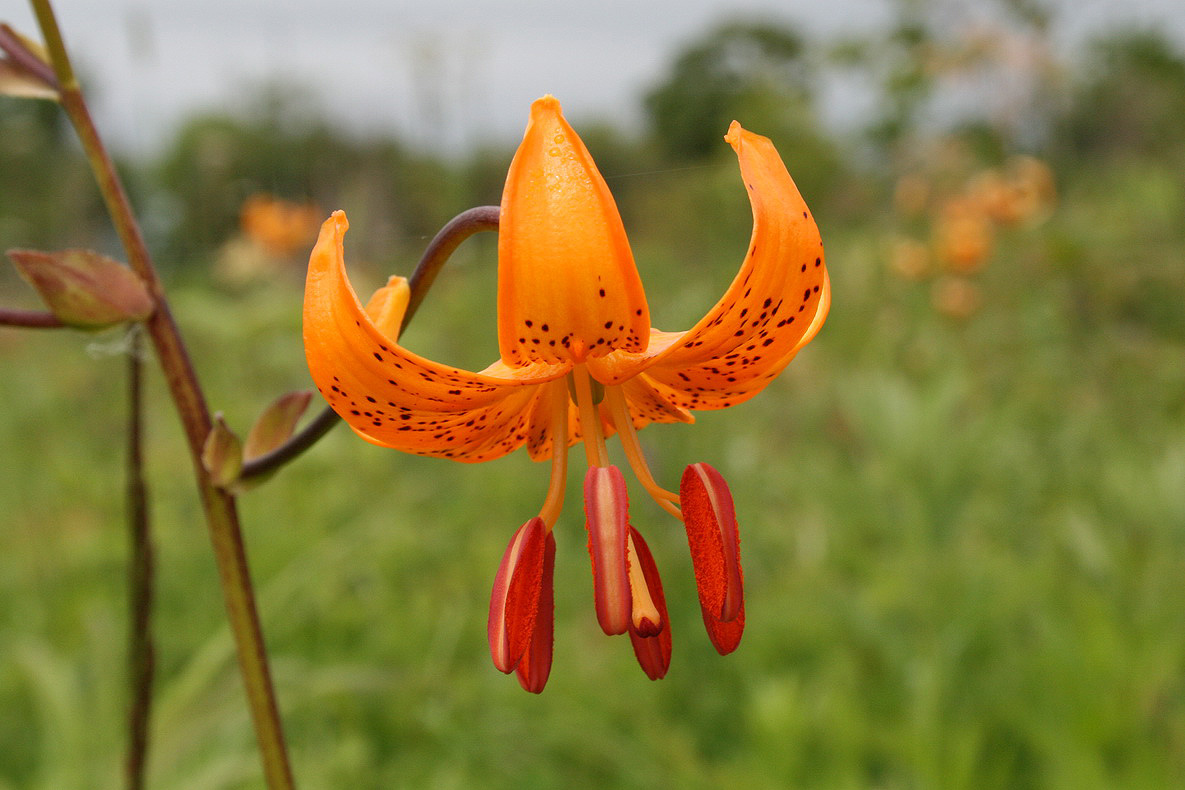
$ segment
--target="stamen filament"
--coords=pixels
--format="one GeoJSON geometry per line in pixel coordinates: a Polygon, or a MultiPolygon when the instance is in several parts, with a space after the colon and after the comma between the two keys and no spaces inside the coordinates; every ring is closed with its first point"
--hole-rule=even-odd
{"type": "Polygon", "coordinates": [[[586,366],[582,364],[576,366],[571,373],[587,459],[589,467],[609,467],[609,459],[597,406],[593,399],[590,379],[586,366]]]}
{"type": "Polygon", "coordinates": [[[545,385],[548,389],[544,396],[549,399],[551,412],[552,458],[551,476],[547,496],[539,514],[548,532],[552,530],[562,509],[566,485],[568,446],[568,406],[569,398],[566,382],[561,379],[545,385]]]}
{"type": "Polygon", "coordinates": [[[681,511],[675,503],[679,499],[678,495],[663,488],[656,483],[645,459],[628,408],[623,390],[620,386],[607,386],[605,397],[622,446],[628,461],[637,479],[658,505],[682,521],[681,511]]]}

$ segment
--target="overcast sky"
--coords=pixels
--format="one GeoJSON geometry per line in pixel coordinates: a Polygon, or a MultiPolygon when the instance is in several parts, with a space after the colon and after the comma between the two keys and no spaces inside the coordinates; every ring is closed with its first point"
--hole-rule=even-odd
{"type": "MultiPolygon", "coordinates": [[[[354,128],[392,129],[418,142],[451,150],[490,134],[512,141],[522,130],[529,102],[545,92],[559,96],[569,117],[610,116],[622,124],[637,120],[639,95],[660,79],[676,48],[722,19],[743,15],[785,19],[811,34],[831,38],[877,27],[892,18],[893,0],[584,0],[580,3],[537,0],[358,0],[332,3],[321,0],[58,0],[55,4],[69,47],[83,67],[100,125],[118,146],[152,150],[186,114],[207,108],[240,108],[255,86],[278,78],[311,88],[324,106],[354,128]]],[[[1185,2],[1174,0],[1064,0],[1063,33],[1077,39],[1118,19],[1167,28],[1185,41],[1185,2]]],[[[0,0],[0,18],[36,36],[32,15],[20,0],[0,0]]]]}

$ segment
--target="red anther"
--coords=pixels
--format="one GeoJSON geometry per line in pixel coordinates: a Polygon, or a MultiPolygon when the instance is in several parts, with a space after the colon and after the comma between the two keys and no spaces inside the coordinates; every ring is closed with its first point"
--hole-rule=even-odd
{"type": "Polygon", "coordinates": [[[706,629],[713,645],[720,655],[727,655],[736,649],[741,639],[744,627],[745,613],[743,604],[738,614],[733,620],[726,622],[720,621],[710,616],[706,609],[701,608],[706,629]]]}
{"type": "MultiPolygon", "coordinates": [[[[632,645],[639,664],[650,679],[657,680],[665,676],[669,668],[672,651],[671,630],[661,580],[655,563],[646,543],[638,532],[630,526],[630,533],[636,558],[641,569],[650,596],[661,617],[662,622],[658,624],[656,633],[646,633],[642,627],[635,628],[632,624],[629,632],[632,645]]],[[[648,620],[644,620],[645,625],[655,626],[648,620]]]]}
{"type": "Polygon", "coordinates": [[[713,643],[721,653],[731,652],[738,645],[743,624],[743,576],[740,561],[739,536],[731,494],[722,476],[708,464],[698,463],[687,467],[682,478],[680,489],[680,504],[688,538],[701,606],[713,643]],[[731,628],[719,628],[727,623],[731,628]]]}
{"type": "Polygon", "coordinates": [[[541,518],[535,517],[520,527],[511,540],[502,558],[492,589],[487,631],[493,662],[500,671],[508,673],[515,669],[531,641],[539,608],[545,561],[545,548],[549,535],[541,518]]]}
{"type": "Polygon", "coordinates": [[[604,632],[609,635],[625,633],[630,626],[632,601],[628,575],[627,544],[628,530],[628,502],[626,486],[620,470],[615,466],[589,468],[584,484],[586,519],[594,584],[594,598],[597,617],[604,632]]]}
{"type": "Polygon", "coordinates": [[[552,534],[548,533],[546,539],[541,584],[537,613],[528,647],[517,666],[516,673],[521,686],[531,693],[541,693],[548,679],[552,663],[553,651],[554,617],[554,574],[555,540],[552,534]]]}

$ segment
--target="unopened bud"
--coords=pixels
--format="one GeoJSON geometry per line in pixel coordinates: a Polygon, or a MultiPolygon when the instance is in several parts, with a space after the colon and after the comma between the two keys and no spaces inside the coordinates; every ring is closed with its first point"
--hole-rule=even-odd
{"type": "Polygon", "coordinates": [[[268,453],[280,446],[292,436],[297,422],[308,406],[312,395],[311,391],[297,391],[284,394],[271,403],[263,412],[251,428],[243,446],[243,460],[252,460],[268,453]]]}
{"type": "Polygon", "coordinates": [[[115,260],[91,251],[73,249],[56,252],[46,252],[30,250],[9,250],[8,255],[19,272],[39,294],[50,311],[66,325],[82,329],[100,329],[125,322],[145,320],[154,310],[153,300],[143,282],[132,270],[115,260]]]}
{"type": "Polygon", "coordinates": [[[0,94],[20,98],[46,99],[55,101],[59,99],[55,78],[44,49],[36,42],[24,36],[6,24],[0,24],[0,49],[7,55],[0,59],[0,94]]]}
{"type": "Polygon", "coordinates": [[[203,466],[210,475],[212,484],[220,488],[226,488],[236,481],[242,469],[243,459],[242,445],[239,439],[229,428],[220,413],[215,415],[214,426],[207,437],[203,448],[202,457],[203,466]]]}

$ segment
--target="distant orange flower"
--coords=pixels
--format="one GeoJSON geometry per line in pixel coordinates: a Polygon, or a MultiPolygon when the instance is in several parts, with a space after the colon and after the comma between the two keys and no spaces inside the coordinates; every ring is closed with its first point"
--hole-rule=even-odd
{"type": "Polygon", "coordinates": [[[935,253],[937,257],[950,270],[962,273],[969,273],[978,270],[988,259],[994,246],[995,230],[990,218],[978,201],[961,196],[946,201],[941,208],[933,229],[935,253]]]}
{"type": "Polygon", "coordinates": [[[340,211],[326,221],[311,257],[305,296],[304,335],[309,368],[321,393],[358,434],[374,443],[413,453],[477,462],[494,459],[525,445],[532,459],[551,459],[551,485],[542,507],[512,537],[496,575],[489,610],[488,637],[494,664],[503,672],[516,671],[523,688],[539,693],[547,680],[552,659],[554,536],[564,497],[568,446],[582,440],[588,463],[583,492],[598,622],[607,634],[629,634],[638,661],[651,679],[665,676],[671,656],[671,630],[658,571],[642,536],[629,522],[626,485],[620,470],[609,461],[605,438],[616,433],[638,481],[651,497],[686,526],[703,617],[711,640],[722,655],[736,648],[743,630],[744,610],[738,534],[732,499],[724,479],[706,463],[686,467],[678,495],[657,485],[643,456],[636,432],[651,422],[693,422],[692,410],[735,406],[761,391],[818,332],[829,310],[830,290],[818,229],[771,142],[733,123],[725,139],[736,151],[754,215],[753,236],[740,270],[720,301],[689,331],[668,333],[650,327],[648,304],[615,203],[583,143],[562,116],[559,103],[549,95],[533,103],[525,136],[510,166],[502,201],[498,248],[498,331],[500,359],[479,373],[428,361],[398,345],[396,333],[406,301],[406,285],[396,279],[363,308],[344,274],[343,238],[349,223],[340,211]]]}
{"type": "Polygon", "coordinates": [[[277,257],[286,257],[304,249],[316,236],[322,215],[319,208],[309,203],[296,203],[263,193],[256,193],[247,198],[240,210],[240,228],[244,236],[263,247],[266,252],[277,257]]]}
{"type": "Polygon", "coordinates": [[[921,242],[907,237],[900,237],[893,240],[891,250],[890,265],[893,271],[902,278],[909,280],[919,280],[929,274],[931,267],[931,255],[928,247],[921,242]]]}
{"type": "Polygon", "coordinates": [[[951,275],[937,280],[932,287],[932,303],[937,311],[951,318],[958,319],[967,319],[977,312],[982,302],[980,288],[968,278],[951,275]]]}
{"type": "Polygon", "coordinates": [[[916,217],[923,214],[930,198],[931,188],[930,182],[922,176],[917,174],[907,174],[900,177],[895,184],[893,198],[894,206],[899,213],[906,217],[916,217]]]}

